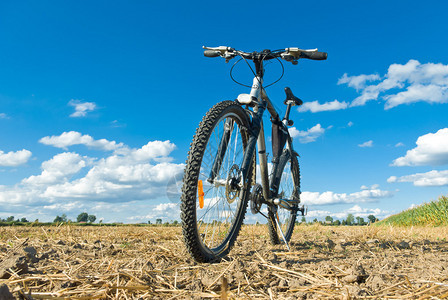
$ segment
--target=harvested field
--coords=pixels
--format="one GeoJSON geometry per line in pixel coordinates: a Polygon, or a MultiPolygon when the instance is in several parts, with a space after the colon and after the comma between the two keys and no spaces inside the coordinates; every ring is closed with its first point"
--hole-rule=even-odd
{"type": "Polygon", "coordinates": [[[134,226],[112,227],[83,227],[71,226],[49,227],[0,227],[0,279],[0,299],[7,299],[8,289],[16,298],[37,299],[191,299],[215,298],[230,299],[335,299],[365,298],[370,299],[439,299],[448,298],[448,227],[413,228],[375,227],[330,227],[329,226],[297,226],[291,242],[291,252],[283,246],[270,246],[268,241],[266,226],[246,226],[227,260],[214,264],[197,264],[191,259],[183,245],[180,227],[138,227],[134,226]]]}

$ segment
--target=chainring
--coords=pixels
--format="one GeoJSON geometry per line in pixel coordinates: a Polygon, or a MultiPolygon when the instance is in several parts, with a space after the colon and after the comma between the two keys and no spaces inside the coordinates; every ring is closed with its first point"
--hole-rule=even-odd
{"type": "Polygon", "coordinates": [[[261,207],[263,203],[263,190],[261,185],[259,184],[255,184],[252,189],[252,191],[250,195],[250,204],[251,212],[254,214],[256,214],[260,212],[261,207]]]}

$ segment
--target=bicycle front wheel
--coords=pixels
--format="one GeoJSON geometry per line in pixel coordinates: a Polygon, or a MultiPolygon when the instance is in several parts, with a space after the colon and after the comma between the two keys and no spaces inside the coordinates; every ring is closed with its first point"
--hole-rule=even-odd
{"type": "MultiPolygon", "coordinates": [[[[293,232],[296,220],[298,204],[295,204],[292,210],[287,209],[279,205],[270,207],[268,209],[268,223],[270,238],[272,244],[280,244],[283,240],[282,233],[286,241],[289,242],[293,232]]],[[[296,156],[284,157],[279,164],[284,165],[281,175],[278,193],[278,198],[300,201],[300,173],[299,164],[296,156]]]]}
{"type": "Polygon", "coordinates": [[[208,262],[220,259],[228,254],[236,239],[244,218],[247,206],[250,183],[245,186],[241,171],[241,166],[248,140],[249,119],[243,108],[232,101],[224,101],[213,106],[202,120],[197,130],[190,148],[184,175],[182,192],[181,215],[184,239],[187,249],[197,262],[208,262]]]}

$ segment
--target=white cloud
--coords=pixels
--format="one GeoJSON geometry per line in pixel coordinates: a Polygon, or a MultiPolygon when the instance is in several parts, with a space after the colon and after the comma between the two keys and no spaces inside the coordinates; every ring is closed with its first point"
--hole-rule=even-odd
{"type": "Polygon", "coordinates": [[[0,119],[8,119],[9,117],[4,113],[0,113],[0,119]]]}
{"type": "Polygon", "coordinates": [[[87,166],[87,160],[79,155],[75,153],[69,153],[65,152],[55,156],[51,159],[42,163],[42,171],[41,175],[31,176],[27,178],[22,181],[23,184],[42,185],[53,184],[67,181],[71,176],[79,172],[83,168],[87,166]]]}
{"type": "Polygon", "coordinates": [[[155,141],[151,142],[139,149],[130,149],[119,154],[117,153],[106,158],[99,159],[83,178],[61,184],[49,186],[44,193],[44,197],[56,198],[108,199],[112,201],[125,201],[147,199],[157,196],[165,196],[168,188],[168,183],[172,183],[171,178],[183,172],[184,164],[174,164],[167,162],[172,159],[167,157],[176,146],[170,142],[155,141]]]}
{"type": "Polygon", "coordinates": [[[366,147],[373,147],[373,142],[374,141],[371,140],[367,141],[363,143],[358,145],[358,146],[363,148],[366,147]]]}
{"type": "Polygon", "coordinates": [[[300,131],[298,130],[294,127],[289,128],[289,132],[292,138],[298,137],[300,143],[308,143],[313,142],[319,137],[324,134],[325,130],[319,123],[306,131],[300,131]]]}
{"type": "Polygon", "coordinates": [[[376,74],[367,75],[349,76],[348,76],[346,72],[338,81],[338,84],[345,84],[358,90],[365,88],[368,81],[376,81],[380,79],[380,76],[376,74]]]}
{"type": "Polygon", "coordinates": [[[321,104],[318,101],[306,102],[301,106],[298,109],[299,112],[302,112],[311,111],[312,113],[324,111],[332,111],[345,109],[349,106],[347,102],[340,102],[337,100],[333,100],[335,101],[328,102],[321,104]]]}
{"type": "Polygon", "coordinates": [[[102,216],[109,215],[120,216],[122,210],[132,211],[139,214],[148,209],[148,205],[137,205],[143,200],[157,200],[166,199],[167,193],[176,182],[173,178],[179,178],[183,172],[184,164],[173,164],[170,155],[175,148],[174,144],[169,141],[152,141],[138,149],[130,148],[124,145],[112,154],[103,158],[90,158],[71,152],[60,153],[41,164],[41,174],[30,176],[12,186],[0,186],[0,206],[3,212],[26,212],[30,215],[41,215],[52,219],[58,211],[70,210],[74,212],[88,209],[90,213],[101,212],[102,216]],[[114,211],[110,206],[119,207],[121,211],[114,211]],[[109,207],[107,213],[101,207],[109,207]],[[75,207],[69,203],[76,203],[75,207]]]}
{"type": "Polygon", "coordinates": [[[153,222],[157,219],[162,219],[163,222],[170,220],[179,220],[180,214],[180,203],[162,203],[150,206],[149,212],[145,215],[137,215],[127,218],[132,221],[152,220],[153,222]]]}
{"type": "Polygon", "coordinates": [[[29,160],[32,155],[33,154],[29,151],[25,149],[15,152],[11,151],[5,154],[4,152],[0,150],[0,166],[14,167],[17,166],[24,164],[29,160]]]}
{"type": "Polygon", "coordinates": [[[351,121],[349,121],[347,125],[349,127],[351,127],[355,124],[351,121]]]}
{"type": "Polygon", "coordinates": [[[97,105],[93,102],[82,102],[79,100],[75,100],[73,99],[69,101],[68,105],[72,106],[75,108],[75,112],[70,115],[70,117],[84,117],[88,114],[87,113],[92,111],[96,109],[97,105]]]}
{"type": "Polygon", "coordinates": [[[392,166],[409,166],[432,165],[442,165],[448,163],[448,128],[444,128],[439,130],[435,133],[429,133],[418,138],[416,143],[417,147],[413,149],[407,151],[406,155],[398,158],[393,161],[392,166]]]}
{"type": "Polygon", "coordinates": [[[317,192],[301,192],[301,199],[304,204],[311,205],[326,205],[333,204],[350,203],[373,202],[377,201],[378,199],[385,198],[393,196],[393,192],[380,190],[378,186],[376,185],[369,188],[363,186],[361,191],[348,194],[346,193],[336,193],[329,191],[321,193],[317,192]]]}
{"type": "Polygon", "coordinates": [[[105,139],[95,140],[89,135],[82,135],[81,133],[73,131],[68,132],[64,132],[58,136],[47,136],[40,139],[39,142],[43,144],[48,145],[67,150],[68,146],[79,145],[84,145],[90,148],[102,150],[107,151],[111,151],[119,149],[124,147],[123,143],[118,143],[118,144],[114,141],[109,141],[105,139]]]}
{"type": "Polygon", "coordinates": [[[307,217],[310,218],[323,218],[327,216],[330,216],[337,219],[345,219],[350,213],[355,217],[359,217],[366,218],[370,215],[373,215],[378,218],[383,218],[391,212],[382,210],[379,208],[363,208],[359,205],[355,205],[347,209],[337,212],[332,212],[324,210],[309,210],[307,217]]]}
{"type": "Polygon", "coordinates": [[[442,171],[433,170],[425,173],[418,173],[411,175],[403,176],[399,177],[393,176],[389,177],[387,181],[390,183],[399,182],[412,182],[414,186],[426,187],[433,186],[448,186],[448,170],[442,171]]]}
{"type": "Polygon", "coordinates": [[[405,146],[404,143],[400,142],[396,144],[395,147],[401,147],[405,146]]]}
{"type": "Polygon", "coordinates": [[[430,63],[422,64],[416,60],[409,60],[405,65],[397,64],[392,64],[385,75],[381,77],[375,74],[370,75],[348,76],[345,74],[338,81],[339,84],[347,84],[352,87],[361,92],[360,96],[353,100],[350,106],[356,106],[365,105],[367,101],[377,100],[381,97],[385,102],[385,109],[389,109],[402,104],[407,104],[421,101],[431,103],[448,103],[448,65],[430,63]],[[382,79],[378,84],[367,85],[367,81],[379,80],[382,79]]]}
{"type": "Polygon", "coordinates": [[[378,189],[379,187],[379,185],[377,184],[375,184],[371,186],[370,187],[365,185],[363,185],[359,188],[362,190],[378,189]]]}

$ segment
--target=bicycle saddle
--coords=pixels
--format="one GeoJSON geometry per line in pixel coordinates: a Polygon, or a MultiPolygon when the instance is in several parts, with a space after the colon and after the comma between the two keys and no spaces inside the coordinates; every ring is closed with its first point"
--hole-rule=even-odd
{"type": "Polygon", "coordinates": [[[292,106],[299,106],[303,104],[303,101],[297,97],[293,95],[293,94],[290,88],[289,87],[285,87],[286,98],[284,102],[284,104],[288,105],[288,102],[292,101],[292,106]]]}

